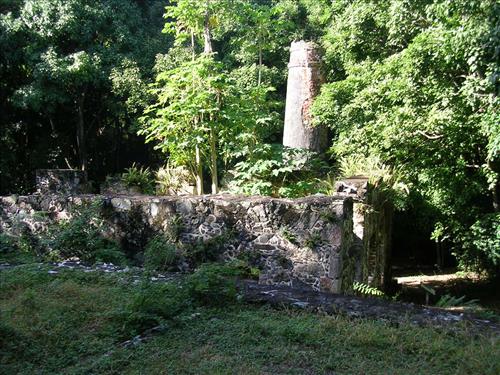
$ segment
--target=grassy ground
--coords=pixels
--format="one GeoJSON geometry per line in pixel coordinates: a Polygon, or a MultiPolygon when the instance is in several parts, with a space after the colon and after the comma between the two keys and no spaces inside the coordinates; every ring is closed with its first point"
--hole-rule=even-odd
{"type": "Polygon", "coordinates": [[[0,272],[0,373],[7,374],[303,374],[500,374],[500,345],[497,337],[479,336],[465,330],[455,332],[410,326],[393,327],[380,322],[331,317],[288,309],[279,310],[233,303],[217,307],[185,303],[186,295],[171,295],[176,289],[171,287],[133,286],[120,276],[67,271],[52,275],[33,266],[27,266],[0,272]],[[146,328],[162,323],[166,330],[134,348],[122,348],[119,344],[146,328]],[[139,296],[152,296],[150,301],[139,296]]]}

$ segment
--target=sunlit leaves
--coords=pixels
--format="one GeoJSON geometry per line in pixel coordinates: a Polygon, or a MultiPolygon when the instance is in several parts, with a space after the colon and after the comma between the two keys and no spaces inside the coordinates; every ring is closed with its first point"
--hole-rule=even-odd
{"type": "Polygon", "coordinates": [[[465,231],[480,215],[493,209],[494,192],[498,187],[498,151],[500,120],[498,113],[498,70],[499,6],[493,1],[450,1],[442,0],[415,2],[400,0],[379,1],[334,2],[334,19],[323,41],[331,73],[332,82],[324,86],[314,106],[316,122],[328,124],[335,133],[333,152],[336,156],[371,155],[379,157],[386,163],[402,168],[408,182],[441,216],[438,220],[445,223],[435,240],[448,238],[460,244],[462,240],[458,233],[465,231]]]}

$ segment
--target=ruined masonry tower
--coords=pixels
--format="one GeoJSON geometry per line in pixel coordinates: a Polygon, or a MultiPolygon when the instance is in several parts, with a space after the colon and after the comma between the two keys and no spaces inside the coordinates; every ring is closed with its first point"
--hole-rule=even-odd
{"type": "Polygon", "coordinates": [[[291,50],[288,79],[286,105],[283,145],[289,147],[305,149],[318,152],[322,152],[326,150],[328,144],[327,129],[320,127],[312,127],[310,110],[314,98],[319,91],[322,83],[322,78],[320,66],[320,55],[316,45],[312,42],[298,41],[291,44],[291,50]]]}

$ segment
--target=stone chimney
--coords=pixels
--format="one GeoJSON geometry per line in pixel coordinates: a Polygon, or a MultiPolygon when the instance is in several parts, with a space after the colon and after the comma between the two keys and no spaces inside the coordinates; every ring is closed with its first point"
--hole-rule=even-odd
{"type": "Polygon", "coordinates": [[[317,47],[313,42],[299,41],[294,41],[291,45],[291,51],[288,78],[283,146],[306,149],[312,151],[321,152],[325,151],[328,145],[328,133],[326,128],[320,127],[312,127],[311,106],[314,98],[319,92],[323,80],[320,67],[321,63],[321,58],[317,47]]]}

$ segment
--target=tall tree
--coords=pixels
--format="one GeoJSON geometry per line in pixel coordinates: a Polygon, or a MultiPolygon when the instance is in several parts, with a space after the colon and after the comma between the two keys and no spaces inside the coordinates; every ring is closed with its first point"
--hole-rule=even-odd
{"type": "MultiPolygon", "coordinates": [[[[17,62],[22,69],[19,79],[8,87],[11,92],[7,101],[14,104],[17,111],[22,112],[25,119],[31,112],[42,127],[48,126],[48,133],[55,137],[71,132],[74,140],[75,158],[79,167],[86,170],[92,158],[89,154],[89,145],[95,152],[95,144],[89,144],[89,138],[104,133],[113,126],[113,119],[124,117],[118,111],[128,109],[124,102],[129,99],[116,94],[113,87],[112,72],[119,70],[131,73],[122,62],[131,60],[140,70],[139,78],[144,81],[153,64],[155,54],[165,50],[168,45],[161,46],[159,34],[155,36],[153,30],[160,31],[159,23],[152,18],[151,31],[143,26],[148,17],[157,17],[161,22],[161,15],[155,8],[157,1],[141,2],[141,6],[133,1],[102,0],[98,1],[82,0],[21,0],[0,17],[0,23],[5,30],[6,43],[15,44],[16,51],[7,51],[9,60],[17,55],[17,62]]],[[[10,64],[2,66],[2,75],[12,73],[17,67],[10,64]]],[[[121,94],[125,93],[126,79],[121,79],[121,94]]],[[[64,158],[72,165],[73,156],[65,154],[64,158]]]]}
{"type": "Polygon", "coordinates": [[[196,176],[198,194],[203,194],[202,158],[207,158],[211,177],[212,193],[217,193],[219,188],[219,167],[221,153],[226,161],[235,143],[235,138],[251,132],[261,114],[259,110],[248,110],[261,103],[269,90],[266,85],[258,90],[238,84],[232,75],[227,72],[223,63],[217,60],[218,54],[214,50],[214,35],[222,39],[232,14],[237,9],[243,9],[244,1],[235,1],[210,0],[204,1],[180,0],[166,10],[169,21],[164,30],[175,33],[175,42],[178,47],[189,45],[191,52],[190,61],[185,58],[159,72],[154,92],[158,101],[148,109],[145,119],[145,126],[141,133],[147,135],[148,141],[159,141],[159,148],[169,152],[175,162],[187,164],[196,176]],[[198,54],[198,45],[203,45],[202,51],[198,54]]]}
{"type": "Polygon", "coordinates": [[[357,155],[362,157],[377,156],[387,164],[398,168],[412,193],[432,209],[435,228],[433,236],[439,249],[451,243],[454,252],[464,264],[498,271],[500,264],[500,237],[498,231],[492,229],[492,222],[500,223],[497,198],[499,182],[500,141],[498,104],[499,76],[498,51],[500,16],[499,4],[493,0],[476,2],[439,0],[420,2],[409,2],[401,0],[375,1],[333,2],[334,18],[323,40],[332,82],[325,86],[315,104],[316,120],[329,125],[336,135],[332,151],[339,158],[357,155]],[[481,241],[475,246],[472,232],[480,233],[481,222],[492,240],[491,244],[481,241]]]}

